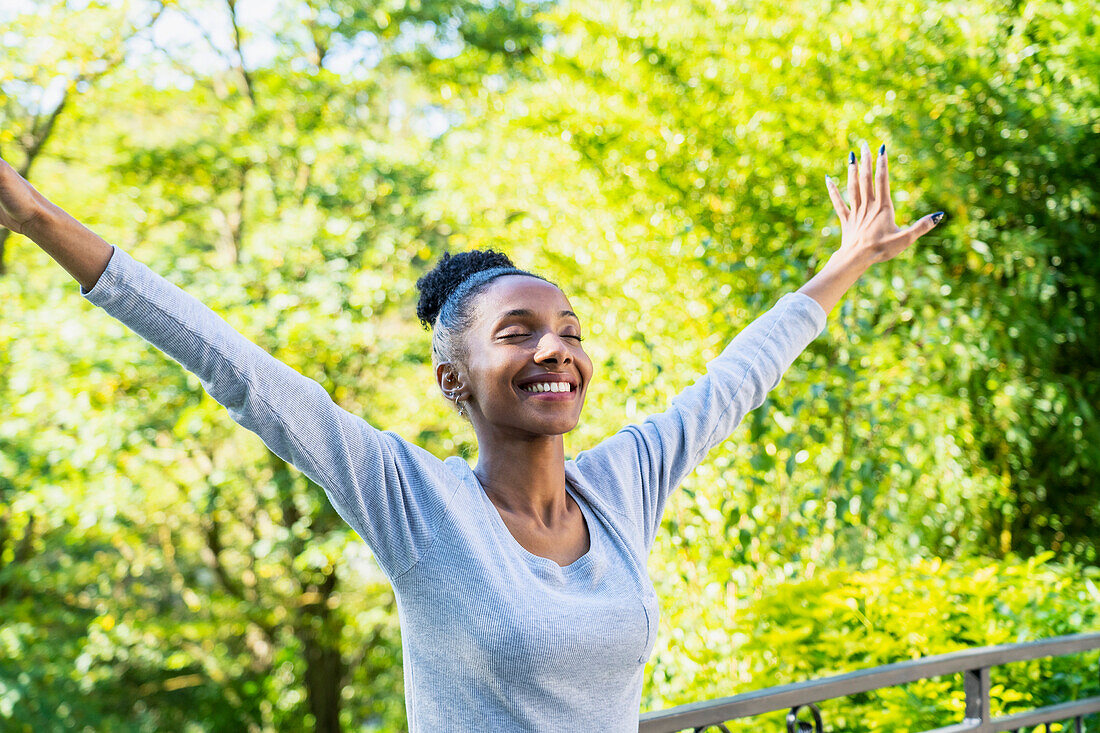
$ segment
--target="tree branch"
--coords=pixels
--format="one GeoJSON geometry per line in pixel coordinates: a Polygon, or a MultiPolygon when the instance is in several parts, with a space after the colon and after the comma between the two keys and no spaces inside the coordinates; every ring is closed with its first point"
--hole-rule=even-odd
{"type": "Polygon", "coordinates": [[[329,43],[332,34],[325,34],[322,30],[322,26],[316,21],[319,10],[315,2],[306,2],[307,6],[311,12],[311,17],[305,21],[313,46],[312,53],[309,54],[309,61],[319,70],[323,67],[323,63],[329,50],[329,43]]]}
{"type": "Polygon", "coordinates": [[[237,0],[226,0],[226,4],[228,9],[234,40],[234,48],[238,62],[237,69],[243,81],[246,92],[253,106],[256,107],[256,99],[253,82],[251,76],[246,68],[242,50],[242,38],[236,12],[236,6],[237,0]]]}
{"type": "Polygon", "coordinates": [[[214,573],[225,590],[235,597],[248,602],[254,602],[257,600],[245,591],[244,586],[231,577],[222,560],[222,555],[224,548],[221,538],[221,524],[211,516],[207,515],[202,523],[202,530],[207,552],[203,553],[204,559],[214,573]]]}
{"type": "Polygon", "coordinates": [[[63,111],[77,82],[73,79],[67,86],[59,102],[40,126],[37,117],[32,128],[28,142],[24,147],[25,158],[18,171],[22,177],[28,178],[31,167],[40,153],[45,143],[53,132],[57,120],[63,111]]]}

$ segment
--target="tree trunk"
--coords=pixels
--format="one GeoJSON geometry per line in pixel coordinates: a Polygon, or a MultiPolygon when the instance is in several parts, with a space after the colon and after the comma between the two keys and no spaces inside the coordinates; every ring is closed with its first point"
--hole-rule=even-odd
{"type": "Polygon", "coordinates": [[[340,620],[334,617],[328,604],[328,600],[336,586],[335,572],[330,572],[319,587],[313,586],[306,592],[310,600],[303,604],[300,618],[295,631],[302,645],[306,667],[304,678],[309,709],[315,719],[315,733],[341,733],[340,713],[341,695],[345,673],[345,664],[339,648],[339,641],[342,629],[340,620]]]}

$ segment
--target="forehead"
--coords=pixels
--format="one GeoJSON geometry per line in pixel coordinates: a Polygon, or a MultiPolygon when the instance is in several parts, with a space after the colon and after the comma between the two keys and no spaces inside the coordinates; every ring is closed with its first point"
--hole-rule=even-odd
{"type": "Polygon", "coordinates": [[[487,288],[480,294],[478,306],[479,316],[490,319],[495,319],[513,310],[530,310],[537,314],[558,315],[561,311],[572,310],[570,303],[562,291],[555,285],[534,277],[519,275],[506,275],[491,281],[487,288]]]}

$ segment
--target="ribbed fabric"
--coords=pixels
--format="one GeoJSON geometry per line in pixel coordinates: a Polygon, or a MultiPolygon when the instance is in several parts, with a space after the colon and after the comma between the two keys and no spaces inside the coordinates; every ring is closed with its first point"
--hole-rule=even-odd
{"type": "Polygon", "coordinates": [[[727,437],[748,411],[760,405],[795,358],[824,328],[827,315],[811,297],[788,293],[733,340],[696,383],[674,398],[668,410],[625,428],[565,464],[566,484],[585,515],[591,540],[589,552],[566,568],[528,552],[514,539],[466,462],[457,456],[441,460],[392,433],[380,431],[336,405],[318,383],[289,368],[243,337],[205,306],[116,247],[104,273],[86,297],[199,377],[205,389],[239,424],[259,435],[270,449],[323,487],[334,507],[369,546],[396,590],[402,633],[407,712],[411,731],[637,731],[643,669],[653,649],[659,610],[645,564],[670,493],[713,447],[727,437]]]}

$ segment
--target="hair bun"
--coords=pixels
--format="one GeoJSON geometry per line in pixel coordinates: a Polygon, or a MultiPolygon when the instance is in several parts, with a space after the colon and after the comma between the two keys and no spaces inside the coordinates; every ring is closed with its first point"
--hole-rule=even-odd
{"type": "Polygon", "coordinates": [[[514,267],[512,262],[505,254],[489,249],[463,252],[453,256],[446,252],[430,271],[417,280],[416,286],[420,292],[416,315],[426,328],[430,328],[434,322],[447,298],[462,282],[477,272],[502,267],[514,267]]]}

